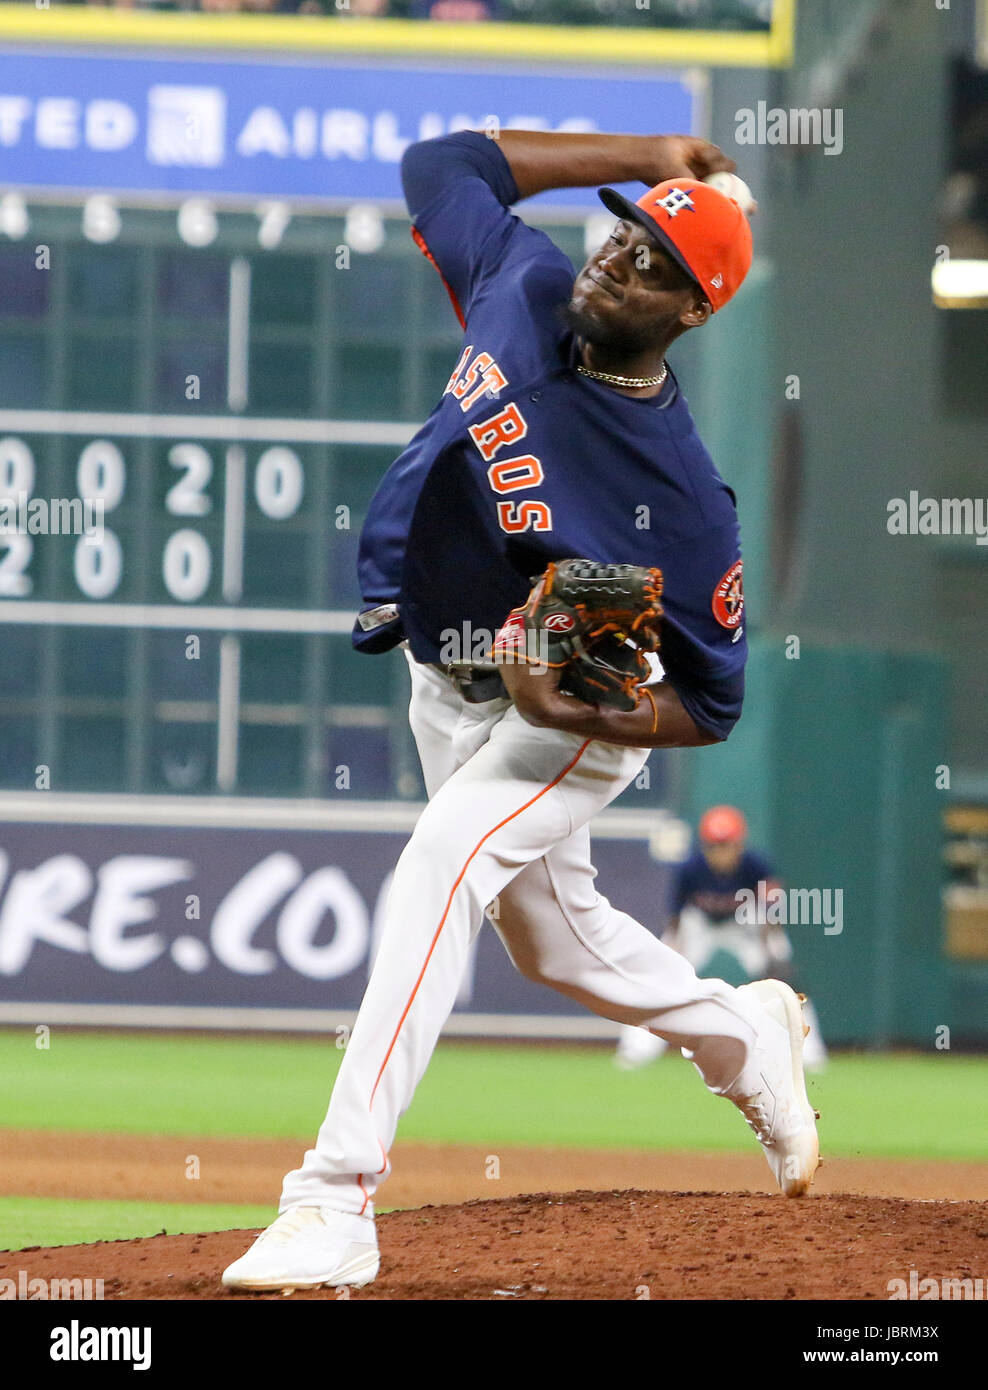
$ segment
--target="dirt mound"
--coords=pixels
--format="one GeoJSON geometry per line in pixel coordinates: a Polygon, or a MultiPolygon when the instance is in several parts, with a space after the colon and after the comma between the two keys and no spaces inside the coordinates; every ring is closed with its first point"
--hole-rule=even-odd
{"type": "MultiPolygon", "coordinates": [[[[825,1194],[798,1201],[744,1194],[628,1191],[533,1195],[397,1211],[378,1218],[383,1267],[376,1283],[348,1295],[361,1300],[668,1299],[889,1299],[889,1280],[910,1276],[988,1278],[988,1225],[984,1203],[930,1202],[825,1194]]],[[[238,1297],[281,1298],[281,1294],[233,1295],[218,1284],[222,1268],[244,1251],[254,1232],[230,1231],[201,1235],[162,1235],[134,1240],[21,1251],[0,1255],[0,1278],[103,1279],[106,1299],[196,1300],[238,1297]]],[[[292,1294],[292,1298],[341,1298],[347,1291],[327,1289],[292,1294]]]]}

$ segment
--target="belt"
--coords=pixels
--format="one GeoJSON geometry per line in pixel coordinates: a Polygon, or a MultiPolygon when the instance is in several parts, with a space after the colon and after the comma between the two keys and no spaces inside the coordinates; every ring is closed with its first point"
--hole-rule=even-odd
{"type": "Polygon", "coordinates": [[[507,693],[499,672],[495,669],[480,667],[472,667],[452,663],[445,665],[434,664],[433,668],[449,679],[466,703],[481,703],[500,698],[507,698],[507,693]]]}
{"type": "MultiPolygon", "coordinates": [[[[507,698],[507,693],[497,670],[489,667],[475,667],[460,663],[450,663],[446,665],[433,664],[433,668],[449,679],[463,699],[469,703],[481,703],[500,698],[507,698]]],[[[358,614],[358,623],[363,631],[371,631],[395,621],[399,616],[398,604],[386,603],[358,614]]]]}
{"type": "Polygon", "coordinates": [[[389,624],[397,619],[399,615],[398,605],[392,603],[385,603],[357,614],[357,621],[362,631],[368,632],[389,624]]]}

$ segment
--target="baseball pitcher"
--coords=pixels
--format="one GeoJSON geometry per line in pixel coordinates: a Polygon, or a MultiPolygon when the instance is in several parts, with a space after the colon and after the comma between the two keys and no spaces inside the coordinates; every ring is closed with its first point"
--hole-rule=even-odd
{"type": "Polygon", "coordinates": [[[316,1144],[285,1179],[278,1218],[222,1276],[229,1287],[260,1289],[367,1284],[379,1271],[374,1195],[389,1174],[392,1140],[454,1003],[469,950],[487,911],[517,970],[609,1019],[648,1028],[689,1055],[705,1085],[741,1109],[785,1194],[804,1194],[818,1165],[817,1135],[802,1072],[802,1020],[796,995],[782,982],[761,981],[736,989],[717,979],[699,979],[687,961],[595,890],[588,824],[639,774],[652,748],[695,747],[725,740],[741,712],[746,651],[739,537],[734,494],[720,477],[699,436],[666,354],[673,341],[727,307],[751,264],[751,234],[739,204],[702,180],[734,163],[701,139],[504,131],[496,138],[467,131],[415,144],[403,155],[402,178],[415,241],[442,277],[465,334],[442,397],[422,428],[386,474],[370,506],[361,540],[358,572],[366,606],[355,627],[354,646],[370,656],[402,645],[411,673],[410,718],[430,799],[396,867],[378,954],[316,1144]],[[513,216],[512,205],[545,189],[635,180],[647,189],[635,203],[605,186],[599,196],[616,218],[615,228],[578,273],[547,236],[513,216]]]}

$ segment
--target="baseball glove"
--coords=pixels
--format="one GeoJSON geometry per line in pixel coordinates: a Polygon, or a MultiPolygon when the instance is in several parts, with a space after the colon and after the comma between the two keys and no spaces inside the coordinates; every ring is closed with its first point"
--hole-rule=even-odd
{"type": "Polygon", "coordinates": [[[494,661],[523,661],[562,670],[560,689],[590,704],[604,704],[627,712],[636,708],[640,694],[638,687],[651,671],[643,653],[658,649],[660,638],[662,571],[628,564],[604,564],[585,559],[567,559],[549,564],[543,575],[537,577],[526,604],[512,612],[494,643],[494,661]]]}

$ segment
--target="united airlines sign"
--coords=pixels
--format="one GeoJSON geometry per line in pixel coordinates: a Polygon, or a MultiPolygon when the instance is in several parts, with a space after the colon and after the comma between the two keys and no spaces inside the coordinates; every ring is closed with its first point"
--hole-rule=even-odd
{"type": "MultiPolygon", "coordinates": [[[[5,187],[277,197],[311,200],[400,197],[398,166],[404,149],[414,141],[461,129],[531,128],[558,131],[691,132],[697,123],[695,86],[687,74],[635,77],[568,73],[531,75],[486,69],[471,71],[243,60],[8,53],[0,56],[0,159],[5,187]]],[[[586,191],[567,190],[544,199],[556,204],[589,205],[586,191]]]]}

